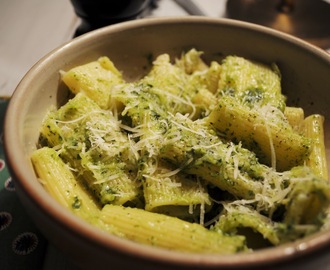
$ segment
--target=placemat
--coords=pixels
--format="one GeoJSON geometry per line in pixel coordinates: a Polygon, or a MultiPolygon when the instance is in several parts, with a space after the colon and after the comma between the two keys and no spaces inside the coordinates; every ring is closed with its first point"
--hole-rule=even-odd
{"type": "Polygon", "coordinates": [[[47,246],[47,241],[34,224],[27,214],[24,208],[19,200],[15,191],[15,186],[7,167],[3,147],[3,126],[5,113],[9,100],[5,98],[0,98],[0,269],[3,270],[30,269],[37,270],[42,268],[47,246]]]}

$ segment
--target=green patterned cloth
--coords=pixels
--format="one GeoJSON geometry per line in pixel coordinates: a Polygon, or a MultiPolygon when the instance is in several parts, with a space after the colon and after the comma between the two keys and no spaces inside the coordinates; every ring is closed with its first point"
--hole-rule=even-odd
{"type": "Polygon", "coordinates": [[[4,117],[8,102],[6,99],[0,99],[0,255],[0,269],[3,270],[30,269],[42,269],[44,258],[46,253],[47,241],[40,233],[25,211],[19,200],[15,191],[15,187],[7,168],[3,148],[3,125],[4,117]]]}

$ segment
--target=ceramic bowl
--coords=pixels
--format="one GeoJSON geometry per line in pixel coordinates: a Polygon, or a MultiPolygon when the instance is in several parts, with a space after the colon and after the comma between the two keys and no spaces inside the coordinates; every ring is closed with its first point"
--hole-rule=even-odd
{"type": "MultiPolygon", "coordinates": [[[[8,163],[19,196],[29,214],[49,241],[81,267],[87,269],[172,269],[202,269],[252,267],[250,268],[291,265],[306,265],[321,256],[326,256],[330,241],[330,232],[322,232],[301,240],[286,245],[259,250],[252,253],[227,256],[218,255],[184,254],[142,245],[110,235],[101,231],[76,217],[60,205],[47,193],[39,182],[33,169],[29,156],[36,147],[41,122],[49,106],[61,104],[67,97],[67,89],[60,81],[59,70],[67,70],[73,67],[96,59],[100,56],[107,55],[125,75],[127,80],[135,80],[144,75],[150,65],[149,56],[156,56],[162,53],[168,53],[172,56],[179,56],[182,51],[193,47],[204,52],[206,60],[216,59],[220,56],[234,54],[266,63],[276,62],[282,72],[283,88],[290,104],[304,107],[306,114],[319,113],[330,119],[330,55],[324,51],[301,40],[268,28],[232,20],[201,17],[170,17],[145,19],[122,23],[99,29],[74,39],[49,53],[32,67],[18,85],[10,101],[5,122],[5,149],[8,163]]],[[[330,135],[330,121],[325,121],[327,155],[329,159],[330,135]]]]}

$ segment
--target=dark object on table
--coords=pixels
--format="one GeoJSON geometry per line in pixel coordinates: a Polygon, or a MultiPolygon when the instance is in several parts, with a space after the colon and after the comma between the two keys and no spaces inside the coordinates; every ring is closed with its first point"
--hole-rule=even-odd
{"type": "Polygon", "coordinates": [[[157,0],[121,0],[117,1],[101,0],[70,0],[78,17],[82,18],[82,22],[75,32],[75,37],[101,27],[121,22],[144,17],[150,11],[157,6],[157,0]]]}
{"type": "Polygon", "coordinates": [[[254,23],[270,27],[287,33],[296,36],[322,48],[326,49],[330,48],[330,4],[320,0],[279,0],[275,1],[259,0],[228,0],[227,5],[227,17],[230,18],[254,23]]]}

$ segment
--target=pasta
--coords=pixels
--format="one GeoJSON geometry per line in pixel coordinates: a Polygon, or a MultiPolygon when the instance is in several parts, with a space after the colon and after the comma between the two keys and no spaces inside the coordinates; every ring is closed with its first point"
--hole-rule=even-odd
{"type": "Polygon", "coordinates": [[[233,97],[229,96],[223,96],[219,101],[217,106],[208,117],[208,121],[220,132],[225,133],[225,136],[235,141],[241,141],[245,147],[255,152],[262,162],[275,168],[281,171],[287,170],[298,164],[302,164],[305,159],[310,155],[310,142],[308,138],[299,134],[298,132],[293,132],[292,126],[286,121],[279,117],[269,117],[269,114],[275,115],[274,108],[266,106],[262,107],[264,111],[261,112],[243,105],[233,97]]]}
{"type": "Polygon", "coordinates": [[[115,203],[122,204],[128,201],[134,201],[140,195],[139,186],[135,183],[130,175],[135,167],[134,160],[131,156],[130,147],[131,145],[128,139],[120,130],[118,121],[112,115],[111,111],[102,111],[99,106],[85,95],[80,93],[73,99],[72,99],[58,110],[54,112],[50,112],[46,118],[41,133],[43,138],[47,141],[49,146],[54,147],[62,147],[61,152],[61,157],[82,176],[84,184],[88,186],[101,203],[115,203]],[[113,181],[107,181],[111,177],[113,181]],[[116,144],[111,143],[115,140],[116,144]]]}
{"type": "Polygon", "coordinates": [[[324,141],[324,127],[323,129],[324,117],[318,114],[314,114],[307,117],[301,122],[304,130],[304,134],[312,139],[312,150],[309,156],[306,161],[307,165],[313,169],[315,174],[324,179],[328,181],[328,174],[326,157],[324,141]]]}
{"type": "Polygon", "coordinates": [[[50,194],[73,213],[99,228],[115,235],[141,243],[183,252],[213,253],[224,254],[250,251],[255,248],[248,240],[245,228],[264,240],[262,247],[282,244],[308,235],[322,229],[327,223],[330,198],[330,185],[328,181],[323,129],[323,116],[316,114],[305,117],[303,108],[286,106],[286,97],[282,94],[280,69],[274,64],[268,66],[236,56],[226,56],[221,63],[214,61],[208,64],[203,61],[202,52],[192,49],[171,62],[170,55],[162,54],[156,58],[151,69],[146,76],[135,82],[127,82],[111,60],[104,56],[95,61],[61,72],[63,80],[72,93],[72,97],[61,108],[51,108],[41,125],[38,149],[32,154],[31,159],[40,180],[50,194]]]}
{"type": "Polygon", "coordinates": [[[244,237],[238,236],[233,237],[225,235],[219,232],[209,230],[198,224],[188,222],[172,217],[160,214],[153,213],[139,209],[112,205],[107,205],[102,209],[101,220],[106,224],[113,224],[119,227],[124,234],[126,238],[142,243],[153,245],[185,252],[211,253],[230,254],[246,250],[244,242],[244,237]]]}

